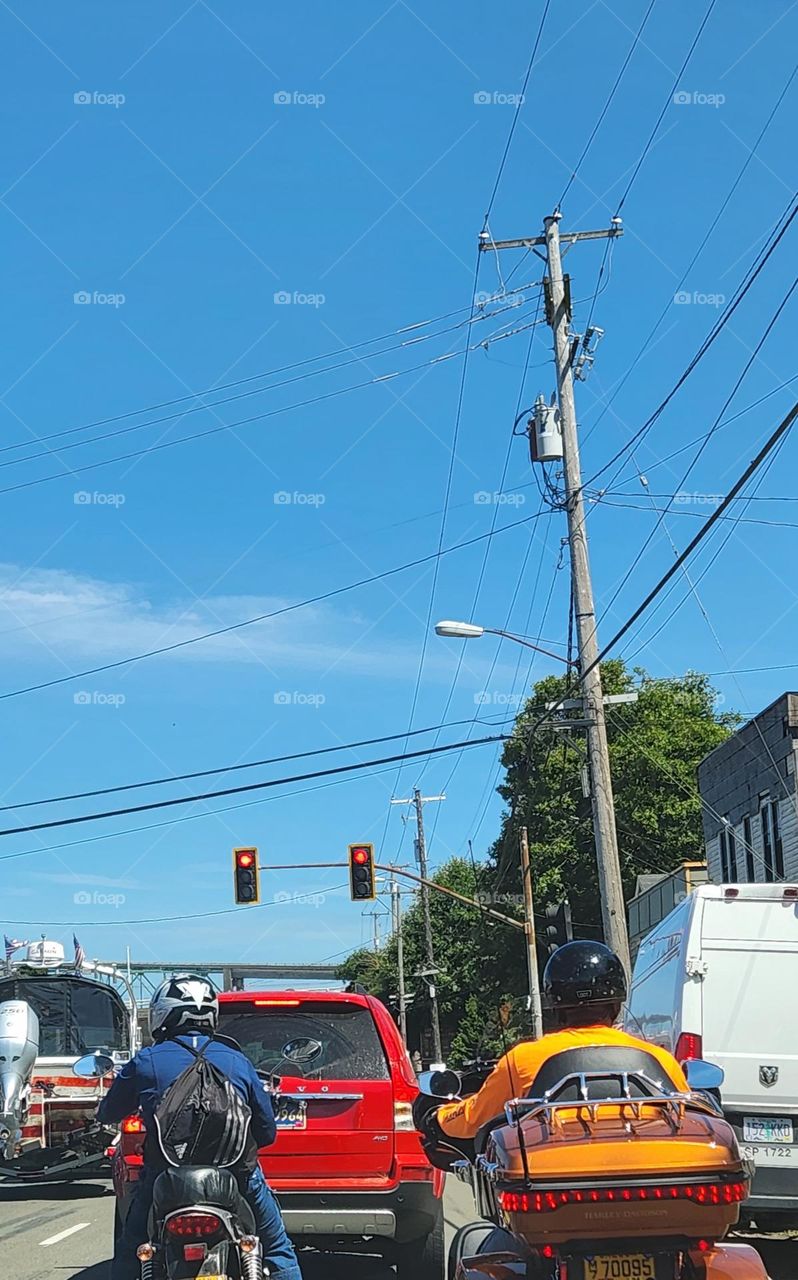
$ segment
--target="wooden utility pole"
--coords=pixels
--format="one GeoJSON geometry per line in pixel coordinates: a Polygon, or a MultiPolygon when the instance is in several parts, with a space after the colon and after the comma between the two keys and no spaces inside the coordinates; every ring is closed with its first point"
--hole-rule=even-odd
{"type": "Polygon", "coordinates": [[[527,951],[529,981],[530,1011],[532,1023],[533,1038],[538,1039],[543,1033],[542,1006],[537,957],[535,920],[534,915],[534,900],[527,828],[523,826],[520,833],[520,851],[527,951]]]}
{"type": "Polygon", "coordinates": [[[481,242],[481,248],[493,250],[527,247],[536,251],[547,262],[548,274],[544,283],[547,320],[553,332],[563,456],[563,467],[581,687],[585,712],[594,834],[605,941],[618,955],[628,973],[631,968],[627,926],[618,848],[596,625],[595,610],[586,533],[572,364],[575,344],[570,329],[570,286],[562,271],[561,243],[570,247],[579,241],[611,238],[623,234],[619,221],[614,220],[610,229],[560,234],[560,211],[544,219],[545,235],[517,240],[481,242]]]}

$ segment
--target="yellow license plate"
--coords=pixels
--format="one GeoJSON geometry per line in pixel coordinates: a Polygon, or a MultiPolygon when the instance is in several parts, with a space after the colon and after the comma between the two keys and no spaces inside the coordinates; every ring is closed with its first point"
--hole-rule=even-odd
{"type": "Polygon", "coordinates": [[[652,1255],[640,1254],[630,1254],[626,1255],[596,1255],[585,1260],[585,1280],[656,1280],[656,1260],[652,1255]]]}

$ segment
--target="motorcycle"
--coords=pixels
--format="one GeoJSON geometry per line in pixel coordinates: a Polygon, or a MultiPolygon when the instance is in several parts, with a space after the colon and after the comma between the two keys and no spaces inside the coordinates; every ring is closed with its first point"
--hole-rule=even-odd
{"type": "Polygon", "coordinates": [[[422,1075],[414,1113],[430,1161],[471,1185],[482,1221],[461,1229],[454,1238],[449,1261],[449,1280],[636,1280],[768,1280],[763,1264],[753,1247],[726,1241],[749,1191],[753,1169],[744,1161],[716,1098],[724,1073],[711,1064],[697,1061],[686,1064],[690,1093],[678,1093],[654,1056],[643,1051],[610,1046],[568,1050],[545,1063],[527,1096],[514,1099],[471,1140],[450,1139],[428,1119],[430,1111],[461,1096],[461,1079],[449,1070],[422,1075]]]}
{"type": "MultiPolygon", "coordinates": [[[[147,1239],[136,1248],[143,1280],[203,1280],[263,1280],[262,1252],[253,1213],[240,1188],[236,1176],[227,1168],[184,1166],[165,1170],[155,1179],[147,1239]]],[[[113,1068],[112,1060],[103,1054],[91,1054],[78,1061],[73,1069],[77,1076],[100,1077],[113,1068]]],[[[281,1079],[265,1072],[258,1072],[272,1093],[276,1117],[291,1116],[297,1107],[297,1103],[276,1093],[281,1079]]]]}

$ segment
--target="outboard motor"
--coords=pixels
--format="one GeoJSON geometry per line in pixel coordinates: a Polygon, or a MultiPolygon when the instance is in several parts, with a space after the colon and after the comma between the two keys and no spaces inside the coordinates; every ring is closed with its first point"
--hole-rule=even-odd
{"type": "Polygon", "coordinates": [[[39,1048],[39,1024],[37,1014],[26,1001],[11,1000],[0,1003],[0,1153],[12,1160],[16,1154],[25,1115],[27,1111],[31,1080],[39,1048]]]}

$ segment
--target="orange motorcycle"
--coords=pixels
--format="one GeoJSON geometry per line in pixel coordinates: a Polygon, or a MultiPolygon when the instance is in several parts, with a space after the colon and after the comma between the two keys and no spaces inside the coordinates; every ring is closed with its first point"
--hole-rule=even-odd
{"type": "MultiPolygon", "coordinates": [[[[768,1280],[760,1255],[749,1246],[725,1241],[749,1193],[751,1170],[741,1156],[732,1128],[723,1119],[718,1100],[724,1073],[709,1063],[689,1063],[690,1093],[678,1093],[654,1056],[634,1049],[595,1047],[562,1052],[545,1063],[528,1096],[508,1102],[504,1113],[482,1128],[473,1143],[437,1135],[424,1143],[431,1161],[471,1184],[482,1223],[463,1228],[454,1239],[449,1267],[449,1280],[679,1280],[768,1280]]],[[[416,1109],[418,1127],[430,1134],[421,1117],[434,1106],[459,1096],[459,1078],[450,1071],[427,1073],[416,1109]]]]}

